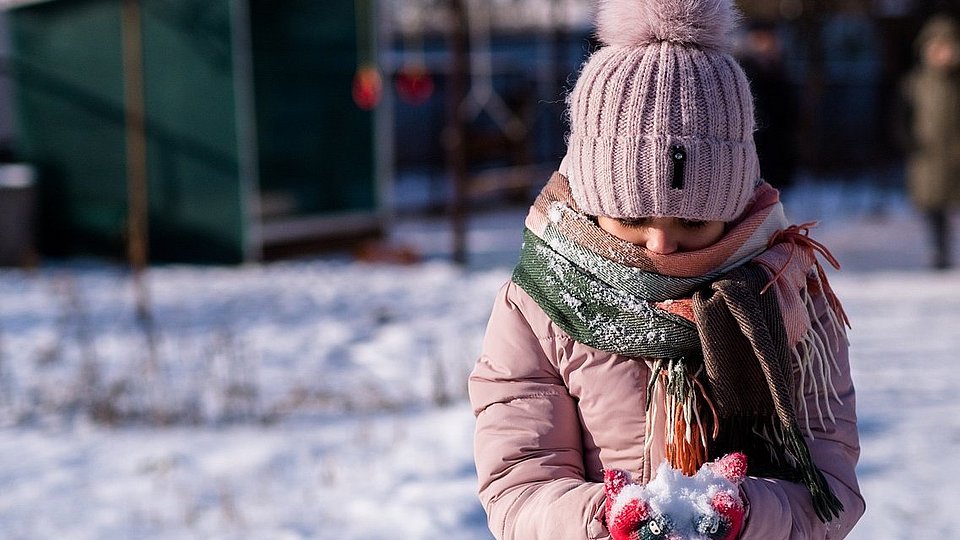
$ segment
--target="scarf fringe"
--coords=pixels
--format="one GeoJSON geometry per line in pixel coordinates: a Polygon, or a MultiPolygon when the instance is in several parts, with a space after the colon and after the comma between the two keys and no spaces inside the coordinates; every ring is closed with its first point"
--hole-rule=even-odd
{"type": "Polygon", "coordinates": [[[801,481],[808,489],[812,497],[814,508],[820,520],[826,523],[839,516],[844,508],[842,502],[838,499],[829,486],[824,476],[814,463],[807,447],[799,430],[791,430],[786,433],[785,441],[788,453],[797,460],[796,470],[801,474],[801,481]]]}
{"type": "MultiPolygon", "coordinates": [[[[833,381],[833,373],[840,371],[836,355],[842,344],[847,344],[847,337],[839,315],[832,309],[827,309],[827,329],[820,321],[813,297],[808,288],[801,291],[801,298],[811,324],[809,329],[791,352],[794,361],[799,368],[799,384],[802,394],[796,396],[795,408],[802,417],[804,427],[808,438],[815,439],[811,424],[811,413],[815,412],[814,417],[819,419],[820,429],[826,429],[825,417],[835,423],[832,403],[843,405],[833,381]],[[816,411],[811,411],[805,398],[806,393],[813,394],[816,411]],[[824,337],[833,334],[833,345],[824,337]]],[[[819,276],[815,278],[819,282],[819,276]]]]}
{"type": "MultiPolygon", "coordinates": [[[[686,359],[658,360],[652,373],[647,392],[648,428],[653,425],[652,417],[656,415],[657,409],[652,397],[657,381],[662,380],[664,385],[665,399],[666,426],[673,426],[667,429],[665,435],[665,457],[672,467],[679,470],[685,475],[692,476],[710,459],[710,442],[719,436],[719,418],[716,408],[699,378],[704,370],[702,362],[695,373],[690,373],[686,359]]],[[[647,448],[652,441],[648,429],[647,448]]]]}
{"type": "Polygon", "coordinates": [[[813,221],[796,225],[792,225],[773,234],[768,241],[768,249],[780,244],[788,245],[790,249],[785,262],[778,268],[773,268],[770,264],[763,261],[758,261],[771,271],[772,276],[769,282],[761,289],[760,294],[764,293],[779,280],[781,279],[791,266],[798,249],[802,250],[808,255],[812,271],[809,279],[824,295],[830,308],[831,317],[841,321],[846,327],[850,327],[850,321],[838,297],[830,286],[825,270],[816,255],[821,255],[835,270],[840,270],[840,264],[826,246],[810,237],[810,230],[817,226],[818,222],[813,221]]]}
{"type": "Polygon", "coordinates": [[[808,438],[815,439],[811,424],[811,413],[818,417],[821,429],[825,429],[825,417],[835,421],[831,402],[843,404],[833,383],[833,372],[839,370],[836,355],[841,347],[849,344],[845,329],[850,327],[850,321],[839,299],[830,285],[826,273],[817,256],[821,256],[835,269],[840,269],[840,263],[824,245],[810,237],[810,230],[818,224],[814,221],[791,226],[779,231],[768,240],[768,247],[783,245],[789,249],[785,261],[777,268],[765,261],[758,261],[770,271],[772,277],[761,290],[762,294],[784,277],[791,267],[796,256],[800,253],[801,264],[810,264],[806,281],[799,292],[799,302],[805,311],[806,330],[791,351],[792,359],[799,368],[801,394],[795,397],[795,409],[802,418],[802,423],[808,438]],[[825,325],[821,321],[814,299],[814,294],[822,294],[827,304],[825,325]],[[808,393],[814,396],[815,411],[811,411],[805,398],[808,393]]]}

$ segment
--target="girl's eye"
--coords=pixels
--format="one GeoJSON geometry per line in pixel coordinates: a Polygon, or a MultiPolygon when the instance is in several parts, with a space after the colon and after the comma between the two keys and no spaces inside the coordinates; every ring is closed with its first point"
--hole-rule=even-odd
{"type": "Polygon", "coordinates": [[[617,218],[617,221],[623,226],[630,228],[641,228],[649,224],[649,220],[645,218],[617,218]]]}
{"type": "Polygon", "coordinates": [[[640,229],[650,226],[650,218],[617,218],[617,222],[621,225],[629,229],[640,229]]]}
{"type": "Polygon", "coordinates": [[[695,230],[696,229],[700,229],[708,225],[708,221],[692,220],[684,219],[680,221],[684,228],[689,229],[695,230]]]}

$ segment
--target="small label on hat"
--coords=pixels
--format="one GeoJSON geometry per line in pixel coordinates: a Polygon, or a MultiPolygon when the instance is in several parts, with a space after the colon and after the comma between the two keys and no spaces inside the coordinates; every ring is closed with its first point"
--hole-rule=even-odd
{"type": "Polygon", "coordinates": [[[671,187],[675,189],[682,189],[684,184],[684,166],[687,155],[685,149],[679,145],[671,146],[670,152],[670,156],[673,163],[673,175],[671,187]]]}

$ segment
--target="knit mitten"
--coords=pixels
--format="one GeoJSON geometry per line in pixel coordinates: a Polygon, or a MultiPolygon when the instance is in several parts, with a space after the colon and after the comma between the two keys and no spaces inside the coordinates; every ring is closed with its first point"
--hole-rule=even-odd
{"type": "Polygon", "coordinates": [[[733,540],[739,535],[744,519],[745,505],[740,495],[739,486],[746,473],[746,455],[735,453],[705,465],[691,478],[665,463],[661,464],[654,480],[645,485],[633,483],[628,472],[616,469],[606,470],[604,475],[607,525],[613,540],[733,540]]]}

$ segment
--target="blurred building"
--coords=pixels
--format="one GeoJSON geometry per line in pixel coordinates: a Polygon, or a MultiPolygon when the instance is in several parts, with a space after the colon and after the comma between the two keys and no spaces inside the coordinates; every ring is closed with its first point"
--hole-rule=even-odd
{"type": "Polygon", "coordinates": [[[154,260],[222,262],[253,260],[339,237],[378,233],[385,226],[385,188],[390,176],[385,139],[387,109],[365,101],[377,100],[375,2],[336,0],[290,2],[215,0],[6,0],[3,6],[10,41],[5,61],[17,115],[12,125],[15,154],[38,167],[40,244],[45,254],[91,253],[122,256],[131,228],[131,167],[145,171],[149,252],[154,260]],[[144,123],[131,123],[131,110],[142,107],[144,123]],[[145,142],[143,155],[135,154],[137,136],[145,142]],[[128,93],[135,84],[143,89],[139,95],[128,93]],[[361,73],[374,76],[356,84],[361,73]]]}

